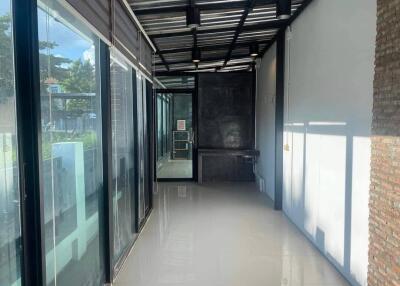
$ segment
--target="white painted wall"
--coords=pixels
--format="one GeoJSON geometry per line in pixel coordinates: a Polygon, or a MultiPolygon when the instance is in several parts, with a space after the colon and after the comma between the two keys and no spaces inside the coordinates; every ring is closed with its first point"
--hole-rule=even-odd
{"type": "Polygon", "coordinates": [[[256,175],[258,179],[263,184],[262,191],[267,193],[271,199],[274,199],[275,182],[275,109],[276,87],[276,44],[274,44],[264,56],[259,67],[257,69],[257,86],[256,109],[256,147],[260,152],[260,156],[256,165],[256,175]]]}
{"type": "Polygon", "coordinates": [[[328,258],[353,285],[367,285],[368,245],[368,206],[370,159],[370,134],[372,115],[372,105],[376,11],[376,0],[314,0],[299,18],[293,23],[291,33],[287,32],[286,62],[285,129],[284,144],[288,145],[290,151],[284,151],[284,212],[328,258]]]}

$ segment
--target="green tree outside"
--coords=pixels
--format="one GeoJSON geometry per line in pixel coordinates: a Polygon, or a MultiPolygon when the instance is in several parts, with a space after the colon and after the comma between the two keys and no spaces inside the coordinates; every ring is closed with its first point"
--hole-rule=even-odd
{"type": "Polygon", "coordinates": [[[76,60],[71,65],[69,69],[68,76],[62,81],[62,85],[67,93],[90,93],[95,92],[96,85],[95,82],[95,77],[94,68],[89,60],[84,61],[76,60]]]}
{"type": "Polygon", "coordinates": [[[0,103],[5,101],[7,97],[10,97],[14,95],[14,86],[13,65],[12,42],[11,38],[12,34],[10,29],[11,27],[11,18],[9,14],[0,16],[0,74],[0,103]]]}

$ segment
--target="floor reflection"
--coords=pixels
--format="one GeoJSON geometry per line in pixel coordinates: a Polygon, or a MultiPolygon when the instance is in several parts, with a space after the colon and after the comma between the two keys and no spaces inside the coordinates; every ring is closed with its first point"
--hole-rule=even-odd
{"type": "Polygon", "coordinates": [[[188,179],[192,178],[192,160],[169,160],[165,162],[159,167],[157,174],[157,178],[162,179],[188,179]]]}
{"type": "Polygon", "coordinates": [[[281,213],[273,210],[272,202],[263,194],[256,191],[255,185],[246,183],[197,185],[185,183],[160,183],[155,198],[155,208],[115,284],[121,286],[135,285],[140,286],[176,285],[195,286],[205,285],[220,286],[241,286],[248,285],[273,286],[277,285],[306,286],[349,285],[335,269],[281,213]]]}

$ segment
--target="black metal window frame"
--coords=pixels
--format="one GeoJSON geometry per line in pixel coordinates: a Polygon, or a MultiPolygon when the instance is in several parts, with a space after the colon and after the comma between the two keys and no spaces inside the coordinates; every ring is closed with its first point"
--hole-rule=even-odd
{"type": "Polygon", "coordinates": [[[113,214],[112,178],[112,145],[111,92],[110,50],[109,48],[104,42],[100,40],[100,45],[101,97],[102,125],[102,138],[103,160],[103,208],[104,212],[103,219],[103,223],[100,222],[100,231],[104,234],[99,237],[104,239],[103,244],[100,239],[100,250],[105,251],[102,253],[105,272],[105,276],[104,283],[111,283],[114,275],[114,266],[112,262],[114,254],[114,237],[113,214]]]}
{"type": "MultiPolygon", "coordinates": [[[[103,144],[106,148],[103,147],[103,158],[107,157],[108,162],[108,171],[104,171],[104,177],[107,177],[108,195],[108,200],[106,203],[107,211],[108,227],[104,231],[108,238],[106,249],[106,262],[107,276],[106,280],[108,284],[114,281],[126,260],[138,237],[137,236],[115,263],[113,263],[114,251],[113,252],[114,237],[113,214],[114,212],[112,200],[112,179],[112,121],[111,92],[110,59],[111,49],[104,43],[102,43],[103,49],[103,53],[99,56],[106,59],[102,68],[102,75],[107,79],[103,82],[105,93],[104,92],[105,99],[103,102],[103,144]]],[[[134,176],[134,193],[133,193],[135,204],[133,209],[135,218],[134,225],[132,226],[136,233],[140,233],[139,206],[139,168],[138,155],[139,149],[138,126],[138,113],[137,96],[140,96],[137,92],[137,73],[140,73],[139,69],[132,66],[133,65],[121,52],[121,56],[125,58],[129,63],[129,68],[132,72],[133,110],[134,140],[133,159],[136,165],[134,176]]],[[[150,211],[153,209],[150,203],[150,211]]]]}
{"type": "MultiPolygon", "coordinates": [[[[21,276],[22,286],[30,286],[45,285],[46,277],[46,270],[44,244],[44,230],[43,219],[44,215],[43,188],[41,174],[41,138],[42,134],[41,127],[40,86],[38,21],[37,12],[38,6],[36,0],[12,0],[15,74],[17,127],[18,141],[18,155],[20,188],[22,249],[21,262],[21,276]]],[[[107,43],[99,39],[101,109],[102,115],[101,121],[102,125],[103,195],[99,201],[104,212],[100,219],[100,253],[104,270],[101,283],[112,283],[115,276],[112,260],[113,254],[113,231],[112,186],[112,157],[111,107],[110,64],[110,49],[107,43]]],[[[138,233],[140,229],[139,225],[137,184],[135,186],[135,211],[136,215],[135,228],[138,233]]],[[[137,89],[136,76],[137,70],[133,68],[133,88],[136,95],[137,89]]],[[[139,146],[135,143],[135,155],[139,146]]],[[[150,198],[150,210],[152,210],[152,198],[150,198]]],[[[134,134],[137,136],[137,129],[134,134]]],[[[135,111],[137,106],[133,106],[135,111]]]]}
{"type": "Polygon", "coordinates": [[[146,97],[147,121],[147,125],[146,123],[147,128],[148,144],[149,144],[148,149],[148,178],[145,178],[149,187],[148,188],[148,207],[147,211],[145,215],[145,224],[149,216],[152,211],[153,207],[153,193],[155,178],[154,168],[156,155],[154,145],[155,147],[155,140],[156,136],[155,129],[155,108],[156,100],[153,83],[146,77],[145,83],[146,97]]]}
{"type": "Polygon", "coordinates": [[[29,286],[44,285],[45,278],[44,243],[44,231],[41,221],[43,214],[43,199],[40,179],[41,169],[41,150],[39,141],[41,130],[41,125],[39,71],[39,57],[37,11],[37,1],[25,0],[17,1],[13,0],[14,30],[14,46],[16,99],[18,146],[20,175],[21,213],[22,251],[21,279],[23,286],[29,286]]]}

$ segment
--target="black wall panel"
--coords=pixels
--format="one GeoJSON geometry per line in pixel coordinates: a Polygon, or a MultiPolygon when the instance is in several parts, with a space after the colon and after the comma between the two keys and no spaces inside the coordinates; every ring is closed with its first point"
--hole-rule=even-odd
{"type": "Polygon", "coordinates": [[[211,156],[209,157],[205,156],[203,160],[203,175],[204,181],[210,182],[219,181],[231,181],[235,182],[244,181],[254,181],[253,165],[251,161],[239,156],[227,156],[211,156]]]}
{"type": "Polygon", "coordinates": [[[198,129],[198,135],[199,149],[254,149],[254,143],[253,84],[253,78],[252,73],[248,72],[240,73],[213,73],[199,74],[198,85],[198,120],[199,124],[198,129]]]}

